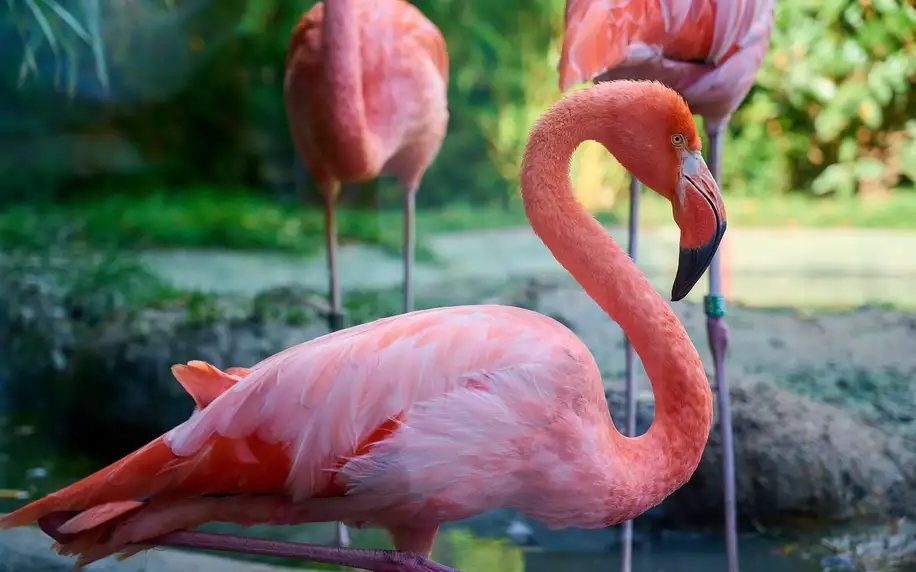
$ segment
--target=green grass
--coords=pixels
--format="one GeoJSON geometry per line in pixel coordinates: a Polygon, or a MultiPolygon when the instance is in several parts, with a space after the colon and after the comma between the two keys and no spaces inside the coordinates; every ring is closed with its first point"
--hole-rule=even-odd
{"type": "MultiPolygon", "coordinates": [[[[70,244],[120,249],[168,247],[220,248],[282,251],[306,255],[320,252],[324,247],[324,209],[293,204],[279,204],[266,195],[235,190],[196,189],[181,193],[156,193],[142,196],[114,195],[101,200],[77,202],[64,205],[15,205],[0,211],[0,244],[38,247],[48,243],[53,235],[70,244]]],[[[429,260],[432,256],[423,245],[423,238],[433,232],[471,228],[512,226],[526,222],[520,210],[514,211],[460,205],[434,211],[419,211],[417,219],[417,260],[429,260]]],[[[375,244],[397,256],[401,253],[403,237],[403,215],[401,210],[365,211],[337,208],[337,222],[340,244],[357,242],[375,244]]]]}
{"type": "MultiPolygon", "coordinates": [[[[157,193],[139,196],[124,195],[55,206],[16,205],[0,212],[0,243],[25,246],[46,244],[54,234],[72,244],[121,249],[164,247],[180,247],[275,250],[307,255],[323,250],[323,211],[319,208],[277,203],[266,195],[240,190],[219,190],[202,188],[179,193],[157,193]]],[[[765,226],[913,228],[916,217],[916,193],[899,192],[884,200],[814,199],[798,195],[765,198],[726,197],[729,223],[739,226],[765,226]]],[[[425,236],[438,232],[526,225],[523,209],[516,202],[511,208],[475,207],[459,203],[445,208],[419,210],[417,224],[419,260],[431,261],[431,254],[423,245],[425,236]]],[[[376,244],[395,255],[400,255],[403,232],[402,211],[397,207],[379,211],[361,211],[339,207],[337,212],[340,243],[358,242],[376,244]]],[[[640,220],[644,226],[671,225],[671,208],[667,201],[650,192],[644,192],[640,220]]],[[[596,214],[603,223],[618,223],[627,219],[628,201],[623,196],[612,211],[596,214]]]]}

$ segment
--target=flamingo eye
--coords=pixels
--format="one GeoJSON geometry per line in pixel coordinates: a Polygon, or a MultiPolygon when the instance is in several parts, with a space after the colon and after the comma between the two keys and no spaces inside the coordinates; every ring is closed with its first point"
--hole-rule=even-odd
{"type": "Polygon", "coordinates": [[[674,146],[679,147],[683,147],[686,143],[686,138],[681,134],[675,134],[671,136],[671,141],[674,146]]]}

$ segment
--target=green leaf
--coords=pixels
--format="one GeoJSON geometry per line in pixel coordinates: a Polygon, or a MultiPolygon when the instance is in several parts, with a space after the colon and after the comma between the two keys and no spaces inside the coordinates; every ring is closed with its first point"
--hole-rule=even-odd
{"type": "Polygon", "coordinates": [[[90,37],[88,33],[74,16],[54,0],[40,0],[58,15],[59,18],[69,25],[71,29],[85,41],[90,43],[90,37]]]}
{"type": "Polygon", "coordinates": [[[32,12],[34,17],[44,34],[52,50],[56,55],[58,49],[57,40],[51,28],[51,26],[42,11],[33,0],[25,0],[26,5],[32,12]]]}
{"type": "Polygon", "coordinates": [[[883,176],[885,168],[884,164],[879,160],[871,158],[859,159],[854,165],[853,172],[856,178],[860,180],[870,180],[879,179],[883,176]]]}
{"type": "Polygon", "coordinates": [[[853,196],[855,189],[855,183],[853,179],[852,173],[848,165],[840,164],[835,164],[827,167],[811,184],[811,191],[816,195],[823,195],[831,193],[835,193],[841,196],[853,196]]]}
{"type": "Polygon", "coordinates": [[[828,78],[821,76],[810,79],[809,88],[814,96],[821,101],[826,102],[834,96],[836,92],[836,84],[828,78]]]}
{"type": "Polygon", "coordinates": [[[844,129],[849,124],[849,118],[834,107],[825,109],[822,113],[817,116],[814,122],[815,130],[818,139],[822,141],[830,141],[844,129]]]}
{"type": "Polygon", "coordinates": [[[880,106],[875,101],[869,98],[861,102],[858,110],[858,114],[863,123],[868,127],[872,129],[876,129],[880,127],[883,121],[883,112],[880,106]]]}
{"type": "Polygon", "coordinates": [[[84,0],[84,5],[87,13],[86,16],[90,30],[90,34],[92,39],[91,43],[96,71],[96,75],[102,87],[106,92],[109,88],[109,83],[107,63],[100,26],[100,13],[98,0],[84,0]]]}
{"type": "Polygon", "coordinates": [[[23,56],[20,66],[18,81],[19,87],[22,87],[30,71],[37,75],[38,73],[37,63],[35,59],[35,50],[42,43],[40,31],[34,30],[29,34],[29,37],[24,47],[23,56]]]}
{"type": "Polygon", "coordinates": [[[78,51],[68,37],[62,36],[59,40],[63,51],[66,55],[68,64],[67,83],[66,91],[72,98],[76,92],[78,76],[78,68],[79,58],[78,51]]]}
{"type": "Polygon", "coordinates": [[[913,182],[916,182],[916,120],[909,120],[905,126],[908,138],[901,147],[900,152],[901,171],[913,182]]]}
{"type": "Polygon", "coordinates": [[[845,137],[839,145],[837,158],[839,163],[845,163],[855,160],[858,150],[856,141],[854,137],[845,137]]]}
{"type": "Polygon", "coordinates": [[[899,3],[895,0],[872,0],[871,4],[877,12],[887,15],[896,15],[898,9],[899,3]]]}
{"type": "Polygon", "coordinates": [[[843,13],[844,19],[848,25],[855,29],[861,28],[865,23],[864,15],[862,11],[862,7],[857,2],[849,5],[843,13]]]}

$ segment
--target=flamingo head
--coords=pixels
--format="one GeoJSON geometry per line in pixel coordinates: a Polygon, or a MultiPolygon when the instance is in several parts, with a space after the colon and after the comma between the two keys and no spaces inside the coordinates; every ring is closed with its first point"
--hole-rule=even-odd
{"type": "Polygon", "coordinates": [[[672,290],[672,301],[679,301],[685,297],[704,273],[711,263],[724,235],[727,224],[723,200],[717,184],[710,172],[699,150],[679,149],[678,154],[679,165],[677,182],[672,202],[674,217],[681,231],[680,239],[679,263],[672,290]]]}
{"type": "Polygon", "coordinates": [[[675,221],[680,229],[679,264],[672,288],[671,298],[674,302],[683,299],[691,290],[710,265],[726,230],[726,214],[720,190],[701,154],[702,144],[690,110],[683,98],[674,91],[655,82],[640,82],[643,89],[647,91],[639,101],[639,110],[632,109],[632,121],[627,127],[629,143],[628,148],[619,158],[624,166],[645,185],[671,201],[675,221]]]}

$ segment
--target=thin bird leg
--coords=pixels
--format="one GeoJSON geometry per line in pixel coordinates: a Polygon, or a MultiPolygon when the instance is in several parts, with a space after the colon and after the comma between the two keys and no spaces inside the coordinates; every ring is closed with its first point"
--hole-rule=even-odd
{"type": "MultiPolygon", "coordinates": [[[[726,552],[728,572],[738,572],[738,558],[736,502],[735,467],[732,423],[729,402],[729,389],[726,375],[725,362],[729,339],[729,334],[725,318],[726,307],[721,288],[720,250],[715,254],[709,269],[709,293],[705,300],[705,312],[707,316],[707,332],[715,370],[715,383],[722,437],[726,552]]],[[[709,139],[708,166],[719,187],[721,188],[721,134],[728,123],[707,126],[707,134],[709,139]]]]}
{"type": "Polygon", "coordinates": [[[404,243],[403,247],[404,267],[404,282],[403,286],[404,306],[404,314],[413,311],[413,301],[412,276],[415,257],[415,200],[417,189],[413,188],[405,191],[404,214],[404,243]]]}
{"type": "Polygon", "coordinates": [[[344,548],[253,538],[241,536],[207,533],[192,531],[183,531],[162,536],[153,541],[156,545],[223,551],[239,552],[256,555],[281,557],[340,565],[375,572],[462,572],[455,569],[413,554],[391,550],[381,550],[344,548]]]}
{"type": "MultiPolygon", "coordinates": [[[[254,538],[242,536],[191,531],[179,531],[153,538],[144,543],[143,547],[164,546],[209,550],[236,552],[256,555],[280,557],[339,565],[376,572],[462,572],[419,556],[400,551],[344,548],[254,538]]],[[[74,515],[57,513],[39,520],[39,525],[42,531],[59,543],[66,543],[73,536],[59,533],[56,529],[74,515]]],[[[124,550],[131,551],[142,547],[131,545],[124,550]]]]}
{"type": "MultiPolygon", "coordinates": [[[[636,374],[635,367],[636,357],[633,347],[624,333],[625,365],[625,382],[626,424],[625,435],[634,436],[636,432],[636,374]]],[[[639,181],[635,176],[631,175],[630,188],[630,204],[628,234],[628,247],[629,253],[634,262],[637,260],[637,247],[639,208],[641,185],[639,181]]],[[[621,572],[631,572],[632,564],[633,534],[633,521],[629,520],[622,523],[621,538],[621,572]]]]}
{"type": "MultiPolygon", "coordinates": [[[[328,317],[330,331],[335,331],[343,329],[345,325],[337,267],[337,234],[335,208],[335,200],[340,185],[336,183],[334,188],[325,193],[325,215],[328,265],[330,281],[329,285],[331,301],[331,307],[328,317]]],[[[337,522],[335,526],[335,542],[338,547],[349,547],[350,539],[345,523],[337,522]]]]}
{"type": "Polygon", "coordinates": [[[337,182],[332,189],[324,189],[326,246],[329,275],[330,302],[331,306],[328,317],[330,331],[336,331],[344,328],[344,316],[342,310],[341,296],[337,263],[337,248],[338,240],[336,223],[335,206],[337,191],[337,182]]]}

